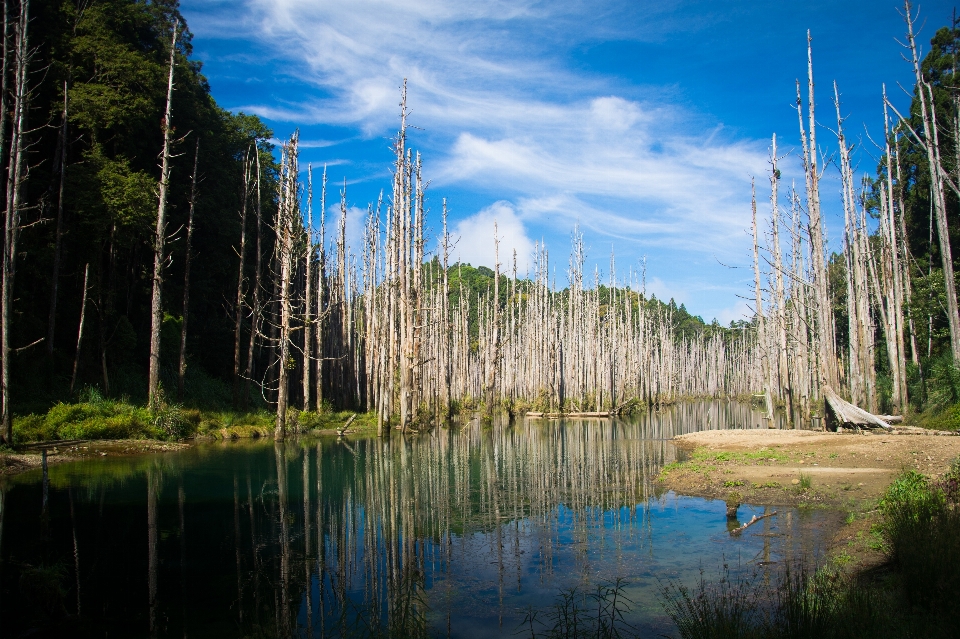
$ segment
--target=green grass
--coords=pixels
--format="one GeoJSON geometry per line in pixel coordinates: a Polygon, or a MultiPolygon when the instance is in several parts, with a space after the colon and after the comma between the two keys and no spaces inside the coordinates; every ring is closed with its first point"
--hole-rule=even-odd
{"type": "Polygon", "coordinates": [[[691,461],[696,462],[737,462],[760,461],[785,461],[789,460],[788,455],[771,449],[761,449],[757,451],[747,451],[743,452],[735,451],[712,451],[703,447],[695,449],[691,456],[691,461]]]}
{"type": "Polygon", "coordinates": [[[155,413],[145,408],[132,405],[123,401],[105,399],[94,390],[90,390],[83,394],[82,401],[72,404],[57,403],[44,415],[33,414],[15,418],[13,426],[15,443],[80,439],[145,439],[166,439],[183,437],[189,432],[189,425],[182,410],[176,407],[165,406],[155,413]]]}

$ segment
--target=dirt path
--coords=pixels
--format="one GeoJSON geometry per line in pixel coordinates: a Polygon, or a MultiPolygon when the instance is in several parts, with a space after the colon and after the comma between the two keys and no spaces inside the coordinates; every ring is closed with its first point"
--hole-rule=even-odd
{"type": "Polygon", "coordinates": [[[0,452],[0,475],[12,475],[32,469],[40,467],[42,463],[42,449],[46,449],[48,466],[74,460],[98,457],[135,455],[186,449],[192,444],[181,442],[168,442],[153,440],[90,440],[88,441],[61,442],[33,445],[19,452],[0,452]]]}

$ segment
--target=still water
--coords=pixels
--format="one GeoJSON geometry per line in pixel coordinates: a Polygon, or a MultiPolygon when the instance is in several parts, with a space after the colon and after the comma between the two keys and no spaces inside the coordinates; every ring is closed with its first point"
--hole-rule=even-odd
{"type": "MultiPolygon", "coordinates": [[[[271,441],[200,444],[183,451],[153,456],[97,459],[50,467],[46,500],[40,470],[0,483],[0,636],[195,637],[286,637],[365,636],[378,629],[419,627],[436,636],[475,637],[514,636],[529,610],[543,610],[572,588],[589,589],[621,577],[633,608],[626,618],[647,637],[672,632],[658,599],[659,584],[678,579],[692,586],[702,571],[713,579],[724,562],[735,570],[764,571],[800,556],[817,556],[827,514],[783,509],[734,538],[729,535],[724,502],[675,495],[659,488],[655,480],[661,466],[677,459],[672,436],[702,429],[766,427],[759,414],[733,402],[688,403],[630,420],[531,421],[482,427],[478,422],[403,438],[303,438],[276,445],[271,441]]],[[[771,510],[749,504],[740,509],[740,519],[771,510]]]]}

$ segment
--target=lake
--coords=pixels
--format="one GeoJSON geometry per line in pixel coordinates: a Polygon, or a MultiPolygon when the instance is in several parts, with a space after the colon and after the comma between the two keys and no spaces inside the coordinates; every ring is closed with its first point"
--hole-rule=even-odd
{"type": "MultiPolygon", "coordinates": [[[[684,403],[631,419],[532,420],[483,426],[478,422],[387,440],[354,437],[201,443],[183,451],[139,457],[109,457],[50,466],[46,489],[40,470],[5,479],[0,488],[0,635],[130,637],[320,637],[412,633],[460,637],[515,636],[533,611],[541,621],[571,592],[588,594],[621,580],[618,594],[632,602],[624,618],[644,636],[670,635],[673,628],[659,601],[660,585],[679,580],[691,586],[701,577],[717,579],[725,563],[731,571],[761,575],[799,557],[819,557],[829,513],[783,508],[737,537],[729,534],[724,502],[666,493],[655,481],[661,467],[677,459],[672,436],[704,429],[767,427],[759,412],[730,401],[684,403]]],[[[740,520],[772,510],[760,505],[743,505],[740,520]]]]}

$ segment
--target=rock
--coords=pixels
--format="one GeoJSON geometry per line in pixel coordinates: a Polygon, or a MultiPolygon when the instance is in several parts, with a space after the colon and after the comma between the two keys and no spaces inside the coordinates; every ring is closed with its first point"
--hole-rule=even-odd
{"type": "Polygon", "coordinates": [[[794,485],[798,485],[800,484],[800,480],[796,478],[791,481],[791,483],[794,485]]]}

